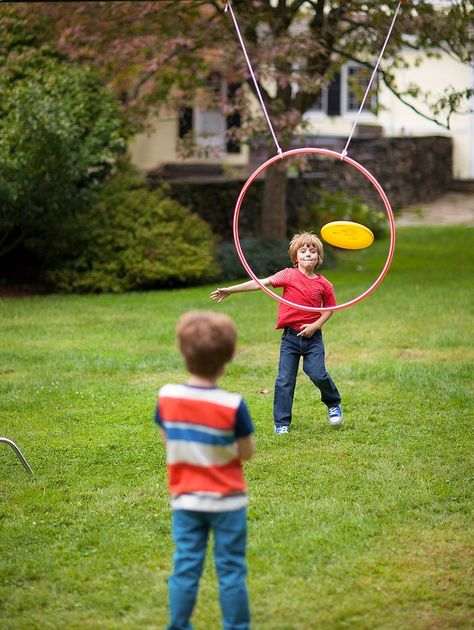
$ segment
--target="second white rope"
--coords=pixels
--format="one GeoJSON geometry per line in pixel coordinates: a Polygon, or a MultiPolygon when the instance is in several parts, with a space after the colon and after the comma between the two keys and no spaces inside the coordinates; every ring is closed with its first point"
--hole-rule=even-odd
{"type": "Polygon", "coordinates": [[[358,122],[360,116],[364,106],[372,85],[382,58],[389,40],[402,3],[400,0],[391,24],[386,38],[378,59],[375,66],[368,84],[363,98],[345,146],[341,154],[341,160],[347,155],[347,150],[350,143],[358,122]]]}

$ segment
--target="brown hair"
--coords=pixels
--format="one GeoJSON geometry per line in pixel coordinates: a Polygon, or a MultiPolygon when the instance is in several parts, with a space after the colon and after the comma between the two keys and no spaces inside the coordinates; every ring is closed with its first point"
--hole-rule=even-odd
{"type": "Polygon", "coordinates": [[[222,369],[233,357],[235,350],[237,335],[236,328],[231,318],[224,314],[207,311],[189,311],[181,316],[177,325],[177,332],[178,344],[189,372],[194,375],[206,377],[214,377],[220,373],[222,369]]]}
{"type": "Polygon", "coordinates": [[[324,259],[324,254],[323,245],[320,239],[316,235],[311,232],[302,232],[294,235],[289,244],[289,253],[290,259],[293,264],[296,264],[298,251],[301,247],[306,246],[314,247],[317,251],[318,256],[318,260],[316,264],[315,269],[319,268],[324,259]]]}

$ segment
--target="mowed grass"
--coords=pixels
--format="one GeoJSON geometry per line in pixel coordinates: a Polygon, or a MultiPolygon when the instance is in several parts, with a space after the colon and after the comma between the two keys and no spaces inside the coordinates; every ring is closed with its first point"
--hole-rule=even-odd
{"type": "MultiPolygon", "coordinates": [[[[167,621],[167,579],[171,566],[172,550],[164,451],[152,419],[156,391],[162,384],[186,378],[173,336],[177,317],[190,308],[217,309],[233,316],[239,329],[239,350],[221,385],[244,395],[256,424],[257,454],[245,467],[250,492],[248,564],[253,623],[255,630],[421,629],[470,628],[474,627],[472,491],[473,487],[474,229],[462,227],[399,228],[396,255],[388,276],[376,292],[356,306],[337,312],[325,328],[327,366],[342,393],[345,423],[341,430],[331,430],[318,394],[302,372],[298,380],[291,434],[277,439],[272,432],[272,390],[277,367],[280,334],[273,329],[277,304],[262,292],[235,295],[218,306],[209,300],[210,287],[117,296],[55,296],[0,300],[0,434],[17,442],[37,475],[31,480],[8,446],[0,443],[1,537],[0,626],[4,629],[162,629],[167,621]]],[[[367,251],[347,254],[338,268],[327,272],[342,302],[367,289],[379,272],[386,255],[387,242],[377,243],[367,251]]],[[[208,556],[194,620],[196,630],[212,630],[221,627],[212,555],[208,556]]]]}

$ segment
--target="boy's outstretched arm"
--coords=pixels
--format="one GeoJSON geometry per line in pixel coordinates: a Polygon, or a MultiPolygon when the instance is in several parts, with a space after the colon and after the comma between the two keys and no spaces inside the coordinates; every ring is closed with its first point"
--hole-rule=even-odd
{"type": "MultiPolygon", "coordinates": [[[[211,299],[220,302],[231,294],[241,292],[253,291],[257,290],[261,288],[254,279],[248,281],[228,287],[222,288],[218,288],[210,294],[211,299]]],[[[260,279],[260,282],[265,286],[270,286],[270,277],[266,278],[260,279]]]]}

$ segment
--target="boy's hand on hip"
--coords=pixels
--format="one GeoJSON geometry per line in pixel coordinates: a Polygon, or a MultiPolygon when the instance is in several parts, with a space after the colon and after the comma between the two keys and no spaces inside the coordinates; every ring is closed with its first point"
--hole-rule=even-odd
{"type": "Polygon", "coordinates": [[[303,324],[300,328],[300,332],[296,335],[299,336],[308,337],[306,338],[312,337],[318,328],[313,325],[315,324],[303,324]]]}

